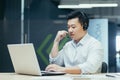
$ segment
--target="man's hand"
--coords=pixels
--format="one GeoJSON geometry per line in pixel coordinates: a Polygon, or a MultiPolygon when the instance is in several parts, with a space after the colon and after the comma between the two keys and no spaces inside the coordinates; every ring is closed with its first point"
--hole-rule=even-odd
{"type": "Polygon", "coordinates": [[[81,74],[82,73],[80,68],[78,66],[70,67],[62,67],[58,65],[55,64],[51,64],[47,66],[45,70],[47,71],[51,71],[64,72],[70,74],[81,74]]]}
{"type": "Polygon", "coordinates": [[[54,41],[57,42],[58,42],[63,39],[66,35],[67,33],[68,35],[68,32],[64,30],[60,31],[59,30],[54,41]]]}
{"type": "Polygon", "coordinates": [[[51,64],[47,66],[45,70],[48,71],[56,71],[61,72],[65,72],[65,68],[55,64],[51,64]]]}

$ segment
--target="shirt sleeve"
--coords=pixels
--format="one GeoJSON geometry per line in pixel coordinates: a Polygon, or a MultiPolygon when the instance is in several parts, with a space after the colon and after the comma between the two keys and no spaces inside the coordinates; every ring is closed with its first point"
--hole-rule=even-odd
{"type": "Polygon", "coordinates": [[[58,55],[54,58],[51,57],[51,55],[49,55],[49,62],[52,64],[56,64],[61,66],[64,65],[64,61],[63,63],[64,57],[64,49],[61,49],[58,53],[58,55]]]}
{"type": "Polygon", "coordinates": [[[87,61],[82,64],[77,65],[80,67],[80,68],[83,74],[84,73],[93,73],[100,72],[101,70],[101,64],[102,66],[104,52],[102,47],[100,43],[98,43],[94,45],[89,49],[89,53],[88,56],[87,61]],[[98,71],[98,70],[99,70],[100,71],[98,71]]]}

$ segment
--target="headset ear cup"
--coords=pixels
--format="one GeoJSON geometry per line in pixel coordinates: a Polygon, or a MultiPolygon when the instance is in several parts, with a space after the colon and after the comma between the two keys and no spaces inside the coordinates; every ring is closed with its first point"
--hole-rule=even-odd
{"type": "Polygon", "coordinates": [[[86,23],[83,27],[84,30],[87,30],[88,26],[87,28],[87,24],[86,23]]]}
{"type": "Polygon", "coordinates": [[[87,28],[87,26],[84,26],[83,29],[86,30],[87,28]]]}
{"type": "Polygon", "coordinates": [[[85,13],[83,12],[81,12],[82,15],[83,27],[84,30],[87,30],[88,27],[87,20],[88,19],[85,13]]]}

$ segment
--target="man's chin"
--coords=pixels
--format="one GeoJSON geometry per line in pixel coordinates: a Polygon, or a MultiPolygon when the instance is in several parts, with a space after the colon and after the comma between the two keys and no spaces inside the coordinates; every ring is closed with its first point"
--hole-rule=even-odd
{"type": "Polygon", "coordinates": [[[71,37],[72,40],[75,40],[75,38],[71,37]]]}
{"type": "Polygon", "coordinates": [[[76,40],[75,37],[71,36],[69,37],[73,40],[76,40]]]}

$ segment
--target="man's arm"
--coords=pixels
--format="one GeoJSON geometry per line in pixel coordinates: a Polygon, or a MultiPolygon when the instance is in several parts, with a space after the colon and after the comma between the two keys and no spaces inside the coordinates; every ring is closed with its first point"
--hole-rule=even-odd
{"type": "Polygon", "coordinates": [[[66,67],[65,70],[66,73],[73,74],[81,74],[82,72],[80,68],[78,67],[66,67]]]}
{"type": "Polygon", "coordinates": [[[51,53],[50,54],[52,58],[55,58],[58,54],[59,49],[58,51],[58,49],[60,40],[61,40],[65,37],[68,32],[64,30],[60,31],[59,30],[54,41],[53,46],[51,50],[51,53]]]}
{"type": "Polygon", "coordinates": [[[51,64],[46,67],[46,71],[57,71],[60,72],[58,71],[63,72],[70,74],[81,74],[82,73],[80,68],[76,66],[72,67],[62,67],[58,65],[54,64],[51,64]]]}

